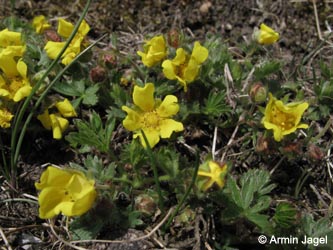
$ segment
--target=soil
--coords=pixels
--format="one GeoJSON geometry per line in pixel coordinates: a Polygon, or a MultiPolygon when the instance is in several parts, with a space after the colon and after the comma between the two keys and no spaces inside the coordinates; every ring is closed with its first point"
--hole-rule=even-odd
{"type": "MultiPolygon", "coordinates": [[[[328,1],[284,0],[208,0],[204,1],[188,0],[107,0],[93,2],[87,15],[86,20],[92,28],[89,34],[90,39],[96,39],[106,33],[117,36],[122,51],[129,53],[135,53],[147,35],[165,33],[173,29],[178,29],[197,40],[204,40],[208,34],[218,34],[231,47],[251,41],[254,28],[263,22],[272,27],[279,32],[281,38],[275,46],[276,57],[285,61],[285,68],[292,64],[297,65],[323,43],[319,36],[331,38],[329,32],[333,24],[332,3],[328,1]],[[320,35],[316,25],[316,11],[318,16],[320,35]]],[[[25,198],[31,198],[30,194],[36,195],[33,183],[39,179],[43,164],[50,162],[61,165],[73,159],[74,155],[67,151],[64,143],[51,141],[39,135],[39,139],[31,137],[33,142],[23,151],[20,166],[19,187],[13,187],[0,176],[1,191],[0,200],[13,199],[13,202],[0,202],[0,230],[7,229],[7,239],[15,249],[50,249],[57,239],[51,238],[52,234],[46,233],[50,231],[48,224],[38,218],[37,205],[24,201],[25,198]],[[28,239],[28,233],[30,247],[23,248],[24,240],[28,239]],[[59,159],[58,155],[64,156],[59,159]]],[[[14,14],[30,21],[34,16],[42,14],[55,21],[58,17],[64,17],[75,22],[84,6],[85,1],[77,0],[68,5],[61,1],[18,0],[15,4],[14,14]]],[[[186,229],[178,230],[177,237],[171,233],[164,242],[159,244],[157,239],[148,239],[144,241],[117,247],[111,244],[97,244],[87,246],[91,249],[145,249],[160,248],[163,244],[171,249],[204,249],[197,231],[198,227],[189,230],[193,235],[180,243],[179,236],[187,233],[186,229]]],[[[323,47],[320,58],[313,56],[308,65],[317,64],[319,59],[331,60],[331,48],[323,47]]],[[[0,19],[7,17],[10,12],[10,0],[0,0],[0,19]]],[[[288,186],[292,180],[287,180],[287,175],[292,174],[293,170],[285,170],[282,176],[276,176],[286,183],[281,189],[284,193],[290,193],[288,186]]],[[[304,200],[298,204],[308,210],[312,210],[316,203],[311,201],[311,195],[305,193],[304,200]]],[[[143,236],[144,232],[135,230],[130,230],[118,239],[143,236]]],[[[245,246],[239,246],[240,249],[259,249],[249,244],[245,246]]],[[[207,223],[202,217],[198,216],[197,224],[203,225],[207,223]]],[[[329,186],[326,177],[318,185],[325,187],[329,186]]],[[[323,174],[318,171],[317,180],[323,179],[323,174]]],[[[318,169],[324,169],[319,163],[318,169]]],[[[0,245],[5,243],[0,240],[0,245]]],[[[64,245],[62,249],[67,249],[64,245]]]]}

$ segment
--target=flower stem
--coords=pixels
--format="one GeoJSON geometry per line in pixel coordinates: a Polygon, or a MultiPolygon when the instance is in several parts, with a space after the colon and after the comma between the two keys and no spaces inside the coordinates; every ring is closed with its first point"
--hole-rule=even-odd
{"type": "Polygon", "coordinates": [[[198,151],[196,155],[195,168],[192,177],[192,178],[191,182],[186,191],[180,202],[178,204],[176,208],[173,212],[171,216],[169,218],[164,228],[165,231],[170,225],[172,221],[177,214],[180,209],[186,200],[191,191],[194,184],[196,180],[197,175],[200,164],[199,163],[199,156],[198,151]]]}
{"type": "Polygon", "coordinates": [[[72,40],[77,32],[87,12],[91,2],[91,0],[87,0],[86,5],[80,17],[67,41],[57,57],[46,70],[45,74],[39,80],[32,89],[30,94],[25,100],[21,108],[18,112],[13,128],[13,131],[11,139],[11,152],[12,184],[15,184],[17,166],[16,166],[24,135],[25,135],[26,129],[35,111],[50,89],[56,81],[69,67],[74,61],[70,64],[65,67],[48,86],[43,93],[39,98],[31,112],[29,113],[28,117],[25,121],[23,126],[21,130],[19,128],[22,122],[23,116],[29,105],[34,95],[40,87],[43,82],[48,75],[58,62],[65,51],[70,44],[72,40]],[[19,139],[17,139],[19,134],[19,139]]]}
{"type": "Polygon", "coordinates": [[[164,209],[164,201],[159,181],[158,173],[157,168],[156,159],[153,155],[153,153],[147,138],[143,130],[141,130],[142,135],[144,139],[146,146],[146,151],[152,165],[154,180],[159,198],[159,205],[161,210],[163,211],[164,209]]]}

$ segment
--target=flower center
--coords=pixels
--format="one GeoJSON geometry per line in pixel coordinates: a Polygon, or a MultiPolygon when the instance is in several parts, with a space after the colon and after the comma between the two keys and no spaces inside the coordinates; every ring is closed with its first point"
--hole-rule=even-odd
{"type": "Polygon", "coordinates": [[[159,125],[161,119],[159,115],[158,115],[156,111],[152,111],[150,112],[146,112],[143,116],[143,121],[142,119],[143,125],[143,127],[148,128],[152,128],[156,129],[159,125]]]}
{"type": "Polygon", "coordinates": [[[188,66],[187,63],[182,63],[184,64],[181,64],[176,67],[175,74],[176,75],[180,77],[182,80],[184,77],[184,72],[187,66],[188,66]]]}
{"type": "Polygon", "coordinates": [[[65,198],[66,201],[75,202],[75,200],[72,194],[66,189],[64,190],[65,198]]]}
{"type": "Polygon", "coordinates": [[[270,122],[278,126],[282,129],[282,131],[288,130],[295,126],[295,117],[292,115],[284,112],[275,107],[272,108],[272,113],[271,120],[270,122]]]}
{"type": "Polygon", "coordinates": [[[12,79],[9,86],[9,91],[13,94],[17,92],[22,86],[22,78],[18,77],[16,77],[12,79]]]}

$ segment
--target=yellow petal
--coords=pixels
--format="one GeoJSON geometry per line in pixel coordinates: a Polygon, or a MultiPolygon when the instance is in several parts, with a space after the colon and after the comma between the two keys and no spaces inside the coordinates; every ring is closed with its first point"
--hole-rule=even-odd
{"type": "Polygon", "coordinates": [[[21,33],[17,32],[10,31],[7,29],[3,29],[5,30],[0,31],[0,47],[5,47],[15,45],[22,45],[21,40],[21,33]]]}
{"type": "Polygon", "coordinates": [[[123,121],[123,125],[127,130],[131,131],[135,131],[141,129],[142,125],[141,124],[141,115],[137,112],[131,109],[126,106],[123,106],[122,109],[123,111],[127,112],[127,116],[126,117],[123,121]]]}
{"type": "Polygon", "coordinates": [[[42,33],[45,29],[47,29],[51,27],[51,25],[47,23],[45,16],[41,15],[34,17],[32,22],[32,26],[34,27],[36,32],[38,33],[42,33]]]}
{"type": "Polygon", "coordinates": [[[258,43],[266,45],[272,44],[276,42],[279,38],[279,33],[275,32],[274,30],[263,23],[260,26],[260,30],[257,35],[257,39],[258,43]]]}
{"type": "Polygon", "coordinates": [[[164,75],[167,79],[172,80],[176,79],[175,67],[174,67],[172,62],[170,61],[172,60],[166,60],[162,62],[163,73],[164,75]]]}
{"type": "MultiPolygon", "coordinates": [[[[159,132],[157,130],[153,130],[143,129],[144,132],[150,147],[151,148],[152,148],[158,143],[160,139],[159,132]]],[[[135,138],[139,137],[141,143],[144,148],[146,148],[146,144],[143,136],[140,130],[133,135],[133,138],[135,138]]]]}
{"type": "Polygon", "coordinates": [[[78,32],[80,36],[84,36],[87,35],[88,31],[89,33],[90,28],[89,24],[84,20],[83,20],[80,25],[78,32]]]}
{"type": "Polygon", "coordinates": [[[179,132],[184,130],[183,124],[172,119],[165,119],[160,122],[160,134],[161,138],[170,138],[172,132],[179,132]]]}
{"type": "Polygon", "coordinates": [[[56,107],[63,117],[76,117],[77,115],[74,108],[71,103],[66,97],[64,100],[56,103],[55,105],[56,107]]]}
{"type": "Polygon", "coordinates": [[[35,183],[35,187],[39,190],[40,190],[49,186],[53,186],[64,187],[69,181],[72,175],[71,172],[55,167],[51,165],[43,172],[40,178],[40,181],[35,183]]]}
{"type": "Polygon", "coordinates": [[[154,94],[154,84],[152,83],[146,83],[144,87],[140,87],[136,85],[134,88],[133,95],[133,101],[135,105],[139,107],[142,111],[152,111],[155,105],[154,94]]]}
{"type": "Polygon", "coordinates": [[[17,66],[16,60],[15,59],[16,57],[20,57],[23,55],[24,51],[24,47],[22,46],[9,46],[4,49],[0,51],[0,67],[4,73],[7,77],[14,77],[18,75],[17,66]]]}
{"type": "Polygon", "coordinates": [[[13,97],[13,101],[15,102],[19,102],[20,101],[24,98],[30,95],[32,88],[29,84],[23,86],[17,90],[13,97]]]}
{"type": "Polygon", "coordinates": [[[174,59],[172,61],[173,64],[179,66],[185,63],[186,61],[187,55],[186,51],[182,48],[178,48],[176,51],[176,55],[174,59]]]}
{"type": "Polygon", "coordinates": [[[51,187],[53,186],[43,189],[39,195],[38,199],[39,207],[39,217],[43,219],[48,219],[52,218],[61,212],[61,208],[59,206],[65,198],[63,189],[62,191],[60,187],[51,187]]]}
{"type": "Polygon", "coordinates": [[[162,103],[160,105],[156,110],[159,116],[162,117],[170,117],[178,113],[179,109],[178,100],[176,96],[172,95],[167,95],[164,99],[162,103]]]}
{"type": "Polygon", "coordinates": [[[197,62],[196,60],[190,59],[190,60],[187,66],[184,70],[183,78],[186,83],[189,83],[195,80],[196,79],[199,72],[200,66],[197,62]]]}
{"type": "Polygon", "coordinates": [[[56,139],[60,139],[62,138],[62,134],[67,128],[69,124],[68,120],[59,116],[55,114],[52,114],[48,117],[50,117],[53,134],[53,138],[56,139]]]}
{"type": "Polygon", "coordinates": [[[67,21],[62,18],[59,18],[58,21],[58,26],[57,33],[62,36],[62,37],[67,38],[70,36],[72,31],[73,31],[74,27],[75,26],[71,23],[67,21]]]}
{"type": "Polygon", "coordinates": [[[65,44],[65,42],[58,42],[48,41],[44,48],[49,58],[54,59],[57,57],[64,46],[65,44]]]}
{"type": "Polygon", "coordinates": [[[43,114],[37,116],[37,118],[42,124],[45,129],[50,130],[52,129],[52,124],[50,118],[50,116],[48,110],[45,110],[43,114]]]}
{"type": "Polygon", "coordinates": [[[26,78],[27,76],[27,66],[23,60],[21,58],[17,63],[17,69],[19,73],[22,78],[26,78]]]}
{"type": "Polygon", "coordinates": [[[0,96],[5,97],[6,97],[10,96],[10,92],[6,89],[2,88],[0,88],[0,96]]]}
{"type": "Polygon", "coordinates": [[[155,65],[165,58],[166,54],[166,45],[164,37],[161,34],[160,36],[156,36],[151,39],[152,40],[147,41],[144,47],[145,52],[138,51],[137,54],[142,57],[142,61],[146,67],[151,67],[155,65]]]}
{"type": "MultiPolygon", "coordinates": [[[[95,190],[94,185],[95,182],[93,180],[89,180],[84,176],[76,174],[75,174],[67,186],[67,189],[71,195],[74,201],[71,212],[70,216],[78,216],[83,214],[89,210],[92,206],[95,200],[96,196],[97,195],[95,190]]],[[[66,211],[62,212],[66,215],[69,215],[64,212],[66,211]]]]}
{"type": "Polygon", "coordinates": [[[205,47],[201,46],[199,42],[195,42],[194,45],[193,51],[192,52],[191,59],[195,59],[198,64],[202,64],[208,57],[208,51],[205,47]]]}

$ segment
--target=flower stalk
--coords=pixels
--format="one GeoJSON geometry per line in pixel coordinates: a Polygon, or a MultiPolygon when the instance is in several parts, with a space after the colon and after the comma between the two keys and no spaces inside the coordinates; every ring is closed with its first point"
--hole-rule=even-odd
{"type": "MultiPolygon", "coordinates": [[[[19,129],[24,115],[32,98],[44,81],[45,79],[56,65],[76,34],[88,10],[92,0],[88,0],[82,13],[71,34],[59,54],[47,69],[43,75],[35,85],[32,89],[30,95],[26,98],[18,112],[17,116],[14,122],[14,125],[12,130],[11,145],[11,168],[12,172],[11,174],[13,187],[14,185],[15,187],[18,156],[22,145],[23,138],[25,134],[28,125],[35,111],[50,89],[53,85],[68,68],[71,64],[67,65],[56,77],[49,85],[44,91],[35,104],[32,110],[25,121],[21,131],[19,129]]],[[[86,50],[79,54],[82,55],[86,50]]],[[[79,58],[77,56],[76,60],[79,58]]]]}
{"type": "Polygon", "coordinates": [[[164,201],[159,181],[157,167],[156,159],[153,155],[153,153],[147,138],[142,128],[141,133],[146,145],[145,149],[152,165],[154,180],[157,192],[159,197],[159,201],[158,201],[160,209],[163,211],[164,209],[164,201]]]}

